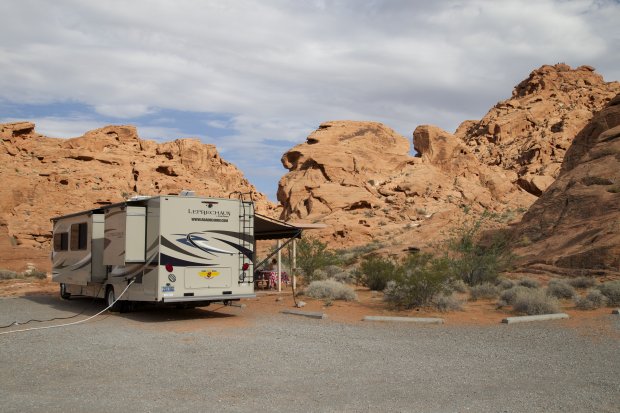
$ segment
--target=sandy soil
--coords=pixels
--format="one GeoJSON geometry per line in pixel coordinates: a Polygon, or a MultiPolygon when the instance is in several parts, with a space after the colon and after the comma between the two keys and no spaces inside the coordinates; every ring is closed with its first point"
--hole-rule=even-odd
{"type": "MultiPolygon", "coordinates": [[[[464,300],[463,311],[441,312],[431,309],[394,310],[387,307],[383,301],[381,293],[371,292],[367,288],[357,287],[358,301],[353,302],[335,301],[329,306],[322,301],[303,296],[296,299],[306,303],[302,310],[325,313],[330,321],[345,323],[362,323],[363,316],[372,315],[411,317],[442,317],[446,325],[464,326],[469,325],[498,325],[503,318],[516,315],[506,309],[498,309],[494,300],[466,301],[466,294],[459,297],[464,300]]],[[[257,291],[257,298],[240,301],[245,305],[244,309],[214,304],[199,312],[188,312],[186,317],[181,317],[183,322],[178,324],[179,316],[172,317],[170,328],[181,331],[189,331],[199,328],[205,319],[209,319],[212,327],[240,327],[251,324],[254,319],[278,315],[282,310],[294,308],[293,294],[289,289],[280,293],[273,291],[257,291]],[[243,313],[243,317],[235,316],[243,313]]],[[[616,335],[620,338],[620,333],[609,324],[610,307],[587,311],[576,310],[571,300],[562,300],[562,311],[568,313],[571,319],[561,321],[562,325],[580,330],[585,335],[595,336],[601,333],[616,335]]],[[[28,280],[0,280],[0,297],[14,297],[58,294],[58,285],[50,280],[28,280]]],[[[161,322],[162,315],[158,309],[151,311],[141,311],[131,314],[128,318],[139,324],[146,322],[147,326],[151,318],[156,318],[161,322]]]]}

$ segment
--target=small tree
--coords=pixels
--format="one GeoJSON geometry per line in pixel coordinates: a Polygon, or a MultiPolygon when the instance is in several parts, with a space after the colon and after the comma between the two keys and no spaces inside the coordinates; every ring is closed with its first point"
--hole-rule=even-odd
{"type": "Polygon", "coordinates": [[[501,272],[507,270],[515,259],[508,247],[508,237],[498,232],[488,239],[482,239],[481,234],[484,222],[489,218],[490,214],[484,214],[477,220],[465,224],[456,230],[453,237],[448,240],[449,260],[451,271],[455,277],[461,279],[471,286],[495,281],[501,272]]]}
{"type": "Polygon", "coordinates": [[[337,256],[327,248],[327,243],[321,242],[318,238],[308,237],[302,237],[297,243],[297,252],[296,250],[297,265],[303,272],[306,282],[308,283],[314,280],[314,274],[316,270],[321,269],[329,265],[334,265],[338,263],[337,256]]]}

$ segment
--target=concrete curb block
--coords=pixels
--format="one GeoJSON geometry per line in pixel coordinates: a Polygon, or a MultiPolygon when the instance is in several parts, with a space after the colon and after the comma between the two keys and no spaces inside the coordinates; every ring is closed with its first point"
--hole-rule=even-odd
{"type": "Polygon", "coordinates": [[[556,313],[554,314],[535,315],[527,316],[509,317],[501,320],[501,322],[507,324],[523,322],[542,321],[564,319],[568,319],[569,315],[565,313],[556,313]]]}
{"type": "Polygon", "coordinates": [[[365,316],[362,321],[370,321],[393,322],[405,322],[427,324],[443,324],[444,320],[441,318],[431,318],[409,317],[400,317],[378,316],[365,316]]]}
{"type": "Polygon", "coordinates": [[[620,315],[620,309],[614,309],[612,312],[612,314],[619,315],[620,315]]]}
{"type": "Polygon", "coordinates": [[[230,306],[239,308],[243,309],[247,307],[247,305],[246,304],[232,303],[228,305],[230,305],[230,306]]]}
{"type": "Polygon", "coordinates": [[[317,319],[323,319],[327,318],[327,315],[323,313],[317,312],[311,312],[296,310],[282,310],[281,313],[302,316],[317,319]]]}

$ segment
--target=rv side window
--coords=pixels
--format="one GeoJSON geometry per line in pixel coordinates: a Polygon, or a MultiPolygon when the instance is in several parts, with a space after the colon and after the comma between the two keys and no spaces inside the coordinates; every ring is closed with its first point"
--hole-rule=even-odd
{"type": "Polygon", "coordinates": [[[71,224],[71,250],[87,250],[87,241],[88,227],[87,223],[81,223],[77,224],[71,224]]]}
{"type": "Polygon", "coordinates": [[[61,232],[63,233],[58,233],[54,234],[54,251],[64,251],[68,250],[68,233],[66,232],[61,232]]]}

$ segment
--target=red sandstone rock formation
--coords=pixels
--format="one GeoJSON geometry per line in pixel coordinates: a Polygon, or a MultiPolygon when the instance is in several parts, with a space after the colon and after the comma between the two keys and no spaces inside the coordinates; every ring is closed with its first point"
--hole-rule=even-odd
{"type": "Polygon", "coordinates": [[[134,126],[111,126],[91,131],[80,137],[68,140],[48,138],[36,133],[31,122],[0,124],[0,173],[3,183],[0,187],[0,268],[23,269],[29,261],[41,268],[48,268],[49,242],[51,235],[50,218],[119,201],[137,194],[146,195],[177,193],[183,189],[191,189],[201,196],[228,197],[233,191],[254,192],[259,210],[273,213],[274,206],[247,181],[236,167],[222,159],[213,145],[203,144],[197,139],[181,139],[161,144],[139,138],[134,126]]]}
{"type": "Polygon", "coordinates": [[[620,272],[620,93],[578,134],[567,152],[558,177],[555,181],[530,208],[516,230],[516,239],[520,246],[517,251],[525,268],[537,267],[563,273],[579,274],[582,269],[597,272],[620,272]]]}

